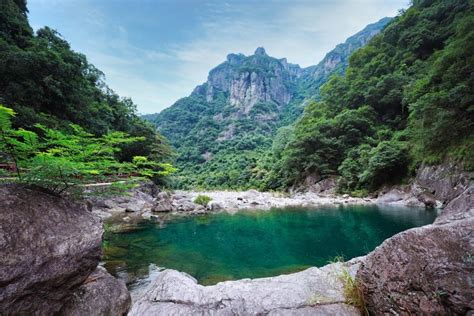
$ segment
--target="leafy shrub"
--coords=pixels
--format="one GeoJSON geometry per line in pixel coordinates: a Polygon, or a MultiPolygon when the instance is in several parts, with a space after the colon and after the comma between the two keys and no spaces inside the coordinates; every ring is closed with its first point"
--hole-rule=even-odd
{"type": "Polygon", "coordinates": [[[408,163],[408,151],[405,143],[394,141],[385,141],[380,143],[368,153],[370,157],[366,170],[360,175],[360,182],[370,189],[375,189],[383,183],[393,183],[398,181],[406,174],[408,163]]]}
{"type": "MultiPolygon", "coordinates": [[[[50,129],[39,124],[34,125],[38,133],[21,129],[12,129],[10,120],[16,114],[6,107],[0,106],[0,136],[3,140],[0,144],[0,153],[4,153],[4,156],[13,160],[16,168],[19,181],[40,187],[51,193],[59,195],[67,191],[71,193],[73,188],[75,193],[79,193],[89,184],[99,182],[110,182],[119,181],[131,182],[141,179],[159,179],[167,176],[175,170],[170,164],[153,161],[143,156],[135,156],[132,162],[118,161],[116,154],[121,151],[121,145],[142,141],[144,137],[132,137],[122,132],[110,132],[100,137],[87,133],[82,127],[72,124],[68,133],[62,131],[50,129]]],[[[117,192],[118,187],[111,188],[117,192]]]]}
{"type": "Polygon", "coordinates": [[[204,206],[207,206],[208,204],[212,199],[211,197],[204,195],[199,195],[194,199],[194,203],[204,206]]]}

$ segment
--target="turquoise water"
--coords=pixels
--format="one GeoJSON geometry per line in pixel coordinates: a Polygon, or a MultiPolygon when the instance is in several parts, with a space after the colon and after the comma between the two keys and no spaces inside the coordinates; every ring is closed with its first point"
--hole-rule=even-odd
{"type": "Polygon", "coordinates": [[[137,225],[135,229],[120,233],[106,233],[104,243],[105,266],[114,275],[126,275],[132,279],[146,277],[150,264],[175,269],[189,273],[202,284],[214,284],[220,281],[233,279],[263,277],[298,271],[311,266],[323,266],[337,256],[343,256],[346,260],[368,253],[385,240],[398,232],[414,227],[432,223],[436,216],[435,212],[421,209],[368,206],[352,206],[339,208],[325,207],[314,209],[291,208],[266,211],[242,211],[232,215],[226,213],[197,217],[178,218],[162,223],[145,222],[137,225]]]}

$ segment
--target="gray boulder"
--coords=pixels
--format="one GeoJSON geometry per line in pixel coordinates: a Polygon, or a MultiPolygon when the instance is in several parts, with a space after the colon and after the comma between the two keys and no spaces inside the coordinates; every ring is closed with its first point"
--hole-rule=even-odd
{"type": "Polygon", "coordinates": [[[391,203],[400,201],[404,200],[408,198],[408,194],[405,192],[397,188],[394,188],[389,191],[385,193],[384,193],[377,198],[377,203],[391,203]]]}
{"type": "Polygon", "coordinates": [[[393,314],[422,315],[450,315],[454,314],[463,315],[474,308],[473,302],[474,292],[472,285],[474,281],[474,266],[472,256],[474,252],[474,218],[463,221],[457,221],[442,225],[431,225],[406,231],[387,240],[374,251],[367,256],[358,273],[357,277],[364,293],[369,310],[375,315],[393,314]]]}
{"type": "Polygon", "coordinates": [[[72,299],[62,307],[61,315],[76,316],[81,316],[86,315],[90,316],[97,315],[106,316],[125,315],[131,306],[131,298],[124,282],[113,277],[102,267],[98,267],[74,293],[72,299]]]}
{"type": "Polygon", "coordinates": [[[319,269],[311,268],[301,272],[274,277],[257,279],[247,279],[222,282],[212,286],[200,286],[195,279],[188,275],[174,270],[165,270],[158,272],[156,277],[133,305],[129,315],[292,315],[322,315],[330,313],[336,315],[360,315],[357,309],[345,303],[341,282],[338,277],[343,269],[347,269],[353,276],[356,272],[358,267],[357,261],[353,261],[344,268],[341,263],[332,264],[319,269]]]}
{"type": "MultiPolygon", "coordinates": [[[[2,252],[0,259],[0,315],[48,315],[58,313],[96,268],[101,257],[102,227],[100,220],[82,205],[74,203],[65,198],[60,198],[19,185],[0,185],[0,248],[2,252]]],[[[111,301],[115,301],[114,293],[103,293],[111,301]]]]}
{"type": "Polygon", "coordinates": [[[212,211],[218,211],[223,209],[222,205],[219,203],[215,201],[210,201],[208,204],[208,208],[212,211]]]}
{"type": "Polygon", "coordinates": [[[156,202],[152,209],[152,212],[169,212],[173,211],[174,208],[171,201],[169,200],[161,200],[157,202],[156,202]]]}
{"type": "Polygon", "coordinates": [[[463,166],[454,162],[448,161],[439,165],[429,166],[425,165],[420,168],[417,174],[416,181],[418,185],[429,190],[433,194],[436,199],[441,201],[446,204],[466,190],[470,185],[470,181],[471,175],[467,172],[465,172],[463,166]]]}

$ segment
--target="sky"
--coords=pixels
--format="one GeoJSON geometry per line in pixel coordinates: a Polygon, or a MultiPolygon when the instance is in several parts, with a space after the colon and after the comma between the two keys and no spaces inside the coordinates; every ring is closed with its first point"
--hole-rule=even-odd
{"type": "Polygon", "coordinates": [[[251,56],[257,47],[264,46],[268,55],[279,58],[286,57],[289,62],[305,67],[316,64],[334,47],[369,24],[373,23],[386,16],[396,16],[399,10],[408,7],[409,0],[226,0],[28,0],[30,23],[35,30],[46,25],[56,29],[71,45],[74,50],[85,54],[90,62],[105,73],[107,85],[122,96],[131,97],[142,114],[158,112],[191,93],[194,87],[205,82],[209,71],[224,61],[228,53],[241,53],[251,56]]]}

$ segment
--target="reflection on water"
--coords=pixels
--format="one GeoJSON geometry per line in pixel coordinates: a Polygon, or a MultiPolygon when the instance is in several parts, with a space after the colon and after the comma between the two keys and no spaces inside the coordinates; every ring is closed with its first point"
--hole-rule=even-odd
{"type": "Polygon", "coordinates": [[[199,217],[177,218],[165,223],[157,224],[150,222],[139,223],[135,230],[131,229],[121,233],[108,232],[105,237],[104,246],[104,259],[106,268],[113,274],[129,281],[146,277],[149,273],[149,264],[183,271],[193,276],[202,284],[213,284],[225,280],[271,276],[298,271],[311,266],[321,266],[337,256],[343,256],[346,260],[368,253],[390,236],[407,229],[432,223],[436,216],[436,212],[422,209],[380,206],[323,207],[314,209],[291,208],[266,211],[244,211],[231,214],[224,213],[199,217]]]}

